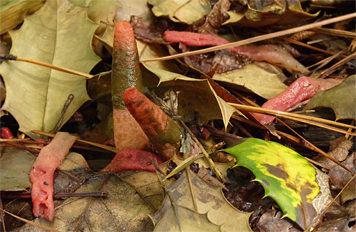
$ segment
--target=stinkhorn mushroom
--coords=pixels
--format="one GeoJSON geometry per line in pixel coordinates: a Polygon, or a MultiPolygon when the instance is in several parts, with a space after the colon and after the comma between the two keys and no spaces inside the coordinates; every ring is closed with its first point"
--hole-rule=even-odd
{"type": "Polygon", "coordinates": [[[114,41],[112,59],[112,95],[113,113],[114,135],[115,144],[117,151],[124,149],[145,149],[149,148],[149,140],[138,124],[127,109],[123,99],[124,97],[124,92],[127,88],[136,87],[141,92],[143,92],[143,86],[139,62],[138,52],[133,30],[129,22],[119,21],[115,27],[114,41]]]}
{"type": "MultiPolygon", "coordinates": [[[[295,105],[303,101],[312,97],[317,93],[331,88],[341,83],[343,81],[340,79],[319,79],[303,76],[294,82],[285,90],[281,93],[275,97],[269,100],[261,106],[262,108],[271,109],[281,111],[285,111],[295,105]]],[[[275,118],[274,116],[265,115],[263,114],[253,113],[256,118],[263,124],[268,124],[272,122],[275,118]]]]}
{"type": "Polygon", "coordinates": [[[65,132],[58,132],[53,139],[50,144],[41,149],[39,154],[34,163],[30,172],[30,178],[32,185],[31,196],[33,204],[33,214],[37,217],[42,217],[49,221],[52,221],[54,217],[53,186],[53,176],[55,171],[60,165],[67,154],[68,154],[69,150],[77,138],[65,132]]]}

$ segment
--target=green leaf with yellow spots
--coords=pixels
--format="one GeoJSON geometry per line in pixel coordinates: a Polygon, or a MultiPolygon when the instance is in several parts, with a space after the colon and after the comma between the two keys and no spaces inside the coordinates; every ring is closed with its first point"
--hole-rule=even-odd
{"type": "Polygon", "coordinates": [[[283,211],[284,215],[294,221],[303,229],[309,226],[318,213],[313,205],[313,201],[318,195],[320,191],[316,179],[316,171],[312,165],[302,156],[296,152],[278,143],[270,141],[266,141],[254,138],[240,139],[239,144],[224,150],[224,151],[233,155],[237,158],[237,164],[233,167],[242,166],[249,169],[255,176],[254,180],[260,183],[264,187],[265,195],[274,199],[283,211]]]}

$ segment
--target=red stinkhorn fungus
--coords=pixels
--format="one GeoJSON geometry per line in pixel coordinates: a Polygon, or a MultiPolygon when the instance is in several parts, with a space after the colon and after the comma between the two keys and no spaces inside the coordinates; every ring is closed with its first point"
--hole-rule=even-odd
{"type": "Polygon", "coordinates": [[[43,148],[42,149],[31,169],[30,174],[30,178],[32,185],[31,196],[33,204],[33,214],[37,217],[42,217],[49,221],[52,221],[54,217],[53,188],[53,179],[54,171],[58,168],[69,151],[69,150],[77,138],[65,132],[58,132],[50,144],[43,148]]]}

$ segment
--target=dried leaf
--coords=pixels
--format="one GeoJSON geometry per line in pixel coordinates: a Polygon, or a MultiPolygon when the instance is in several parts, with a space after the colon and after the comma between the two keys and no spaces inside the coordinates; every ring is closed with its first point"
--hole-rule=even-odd
{"type": "MultiPolygon", "coordinates": [[[[17,56],[41,61],[82,72],[88,73],[99,60],[91,49],[91,42],[92,36],[97,26],[88,20],[86,16],[86,8],[77,7],[71,10],[72,5],[68,0],[62,1],[47,1],[45,5],[33,15],[26,17],[25,21],[20,30],[10,32],[13,43],[11,53],[17,56]]],[[[29,131],[34,130],[51,131],[57,123],[69,94],[73,94],[74,98],[65,115],[63,122],[67,121],[72,115],[85,101],[89,100],[86,90],[86,80],[82,77],[57,71],[23,62],[6,61],[1,64],[1,74],[4,79],[7,90],[7,96],[2,109],[11,113],[19,123],[21,132],[22,131],[36,139],[40,136],[29,131]]]]}
{"type": "Polygon", "coordinates": [[[189,24],[191,24],[197,21],[206,15],[210,12],[210,2],[206,0],[191,0],[187,1],[177,0],[148,0],[148,4],[153,5],[152,12],[158,17],[165,16],[170,18],[174,22],[179,22],[189,24]]]}
{"type": "MultiPolygon", "coordinates": [[[[182,93],[178,95],[179,103],[178,102],[179,110],[179,115],[182,116],[185,121],[189,121],[196,117],[195,112],[199,113],[199,120],[203,123],[213,119],[223,119],[225,125],[226,127],[231,116],[236,110],[219,97],[215,92],[207,80],[195,79],[187,77],[172,71],[177,69],[175,65],[172,61],[165,61],[163,62],[151,62],[143,63],[144,67],[156,75],[159,79],[159,87],[154,91],[162,91],[161,95],[168,90],[178,91],[182,93]]],[[[141,42],[138,42],[138,48],[141,54],[140,59],[159,56],[162,51],[156,50],[152,47],[141,42]]]]}
{"type": "Polygon", "coordinates": [[[336,120],[345,119],[356,119],[356,103],[355,105],[356,99],[356,90],[355,92],[356,84],[356,75],[352,75],[347,78],[340,84],[333,88],[319,93],[312,97],[308,104],[306,105],[305,109],[311,109],[319,107],[329,107],[333,109],[336,116],[336,120]]]}
{"type": "Polygon", "coordinates": [[[25,0],[4,0],[0,1],[0,34],[4,34],[8,31],[13,29],[22,22],[27,14],[31,14],[38,10],[43,4],[45,2],[42,0],[33,0],[29,1],[25,0]]]}
{"type": "MultiPolygon", "coordinates": [[[[100,176],[96,175],[92,178],[88,178],[88,181],[77,190],[76,193],[84,193],[97,191],[108,192],[108,198],[89,198],[91,197],[77,198],[74,197],[66,199],[61,206],[56,208],[55,213],[55,217],[53,222],[48,222],[42,218],[33,220],[37,223],[45,225],[63,231],[83,231],[87,230],[96,231],[153,231],[153,226],[147,215],[152,213],[156,210],[151,206],[138,194],[136,194],[136,190],[116,176],[115,174],[110,174],[100,176]]],[[[20,231],[27,231],[33,228],[29,225],[25,225],[20,231]]]]}
{"type": "Polygon", "coordinates": [[[290,1],[289,6],[286,6],[285,3],[281,6],[281,2],[274,2],[271,4],[267,4],[271,2],[266,1],[267,5],[259,7],[248,5],[247,7],[248,9],[244,12],[236,12],[228,11],[227,13],[231,18],[224,22],[224,25],[231,24],[248,27],[263,27],[275,24],[287,24],[300,23],[314,18],[320,14],[318,12],[314,14],[310,14],[306,12],[302,9],[300,1],[294,2],[290,1]]]}
{"type": "Polygon", "coordinates": [[[278,75],[268,72],[254,64],[246,64],[243,68],[232,71],[226,73],[214,74],[213,79],[217,81],[221,81],[241,86],[246,88],[250,90],[256,94],[266,99],[270,99],[276,96],[283,91],[288,88],[287,86],[280,81],[278,75]]]}
{"type": "Polygon", "coordinates": [[[34,163],[36,157],[29,152],[25,150],[14,147],[0,147],[0,154],[1,152],[0,163],[1,168],[0,177],[0,191],[24,191],[32,186],[29,178],[29,174],[33,163],[34,163]]]}
{"type": "MultiPolygon", "coordinates": [[[[224,197],[220,187],[213,186],[207,183],[197,176],[192,171],[188,171],[193,185],[189,186],[186,172],[184,172],[178,180],[171,187],[167,188],[168,194],[171,194],[172,203],[168,196],[166,196],[165,203],[159,212],[151,216],[152,219],[156,226],[158,226],[168,218],[172,220],[178,220],[183,224],[190,223],[186,217],[187,214],[203,220],[202,218],[205,213],[209,221],[213,224],[220,226],[220,231],[251,231],[248,220],[250,213],[241,212],[230,205],[224,197]],[[180,217],[179,210],[186,211],[181,208],[183,208],[191,210],[181,218],[180,217]],[[196,203],[197,209],[194,208],[193,199],[196,203]],[[174,215],[175,209],[178,211],[178,215],[174,215]],[[194,195],[190,194],[192,189],[194,195]],[[176,209],[177,205],[179,208],[176,209]]],[[[215,229],[215,226],[210,224],[209,231],[215,229]]],[[[164,228],[158,227],[162,230],[168,230],[166,223],[164,228]]],[[[197,222],[193,225],[199,226],[197,222]]],[[[207,222],[204,219],[205,226],[207,222]]],[[[202,231],[207,231],[206,229],[202,231]]]]}

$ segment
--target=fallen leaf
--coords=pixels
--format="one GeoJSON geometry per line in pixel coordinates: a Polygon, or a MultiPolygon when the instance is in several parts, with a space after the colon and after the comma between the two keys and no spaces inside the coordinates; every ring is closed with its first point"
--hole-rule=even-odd
{"type": "Polygon", "coordinates": [[[356,75],[352,75],[347,78],[340,84],[328,90],[318,93],[313,97],[311,99],[305,107],[304,110],[313,109],[319,107],[329,107],[333,109],[335,113],[336,120],[345,119],[356,119],[356,103],[355,105],[356,99],[356,90],[355,92],[356,84],[356,75]]]}
{"type": "Polygon", "coordinates": [[[177,0],[148,0],[148,4],[153,5],[152,11],[156,17],[166,16],[170,18],[174,22],[178,22],[182,23],[191,24],[197,21],[206,15],[210,12],[210,2],[206,0],[191,0],[187,1],[177,0]]]}
{"type": "Polygon", "coordinates": [[[277,214],[275,210],[263,214],[258,222],[256,226],[260,232],[280,231],[297,232],[302,231],[293,227],[293,225],[290,221],[284,220],[282,218],[283,214],[279,211],[277,214]]]}
{"type": "MultiPolygon", "coordinates": [[[[74,98],[65,115],[63,123],[67,121],[89,97],[86,91],[86,81],[84,77],[65,73],[23,62],[6,61],[1,64],[1,73],[5,82],[7,94],[3,109],[11,113],[20,125],[20,130],[37,140],[39,136],[30,132],[32,130],[51,131],[58,121],[69,94],[73,94],[74,98]]],[[[33,15],[26,17],[21,29],[10,32],[13,43],[11,53],[17,56],[41,61],[66,68],[88,73],[99,60],[91,49],[91,38],[97,26],[86,18],[86,8],[77,7],[69,13],[67,12],[72,5],[68,0],[64,1],[47,1],[45,5],[33,15]]]]}
{"type": "MultiPolygon", "coordinates": [[[[107,175],[96,175],[91,178],[87,178],[87,182],[78,189],[75,193],[84,193],[97,191],[108,192],[108,198],[94,198],[86,197],[80,198],[74,197],[66,199],[60,206],[55,209],[55,217],[53,222],[48,222],[42,218],[35,219],[34,222],[54,228],[63,231],[82,231],[86,230],[97,231],[152,231],[153,227],[152,223],[147,215],[152,213],[156,210],[151,206],[138,194],[136,194],[136,190],[116,176],[115,174],[107,175]]],[[[31,230],[32,226],[26,225],[19,230],[24,231],[31,230]]]]}
{"type": "Polygon", "coordinates": [[[0,147],[0,154],[1,152],[0,163],[1,168],[0,177],[0,191],[25,191],[31,187],[31,183],[29,178],[29,174],[31,170],[32,165],[35,161],[36,157],[29,152],[25,150],[14,147],[0,147]]]}
{"type": "MultiPolygon", "coordinates": [[[[169,90],[180,91],[182,92],[178,96],[179,101],[178,105],[179,107],[178,111],[180,116],[182,116],[184,121],[189,121],[196,117],[195,112],[199,113],[199,120],[203,123],[213,119],[222,119],[226,127],[231,116],[236,110],[217,95],[207,79],[205,80],[190,78],[175,72],[171,70],[178,70],[172,61],[165,62],[151,62],[143,63],[144,67],[154,74],[159,78],[159,87],[155,90],[163,92],[169,90]]],[[[140,59],[150,58],[159,56],[163,52],[141,42],[138,42],[138,47],[140,55],[140,59]]]]}
{"type": "Polygon", "coordinates": [[[135,189],[138,194],[148,203],[157,210],[159,210],[163,203],[165,195],[161,184],[156,173],[144,171],[131,170],[122,172],[116,174],[119,178],[128,184],[135,189]]]}
{"type": "Polygon", "coordinates": [[[227,13],[226,13],[230,7],[231,4],[229,0],[221,0],[217,2],[216,3],[213,8],[207,16],[204,23],[198,30],[199,33],[216,34],[218,34],[218,32],[222,24],[228,17],[227,13]]]}
{"type": "MultiPolygon", "coordinates": [[[[339,190],[343,188],[353,176],[353,175],[342,167],[338,165],[335,165],[335,166],[331,168],[328,174],[331,180],[330,183],[333,189],[339,189],[339,190]]],[[[356,154],[354,151],[352,154],[348,155],[348,157],[342,162],[341,163],[347,167],[349,169],[355,173],[356,171],[356,154]]]]}
{"type": "Polygon", "coordinates": [[[274,2],[270,4],[271,2],[266,1],[267,4],[253,7],[249,4],[247,4],[247,10],[243,12],[236,12],[228,11],[227,14],[231,17],[222,25],[231,24],[247,27],[263,27],[275,24],[290,24],[303,22],[314,18],[319,15],[319,12],[312,14],[308,13],[303,10],[299,1],[288,1],[278,2],[274,2]]]}
{"type": "MultiPolygon", "coordinates": [[[[214,230],[216,227],[212,225],[212,224],[220,226],[220,231],[252,231],[249,225],[249,220],[250,213],[242,212],[232,207],[223,196],[221,187],[211,185],[199,178],[196,174],[189,170],[190,179],[192,184],[189,185],[186,172],[184,172],[178,180],[170,187],[166,188],[169,195],[171,196],[166,195],[165,203],[157,214],[150,215],[156,226],[160,227],[160,223],[164,223],[163,228],[159,227],[156,229],[165,231],[169,229],[164,221],[168,219],[173,220],[179,220],[180,224],[193,223],[188,221],[187,220],[187,214],[196,218],[204,222],[204,225],[210,226],[208,230],[214,230]],[[207,223],[202,217],[205,215],[211,224],[207,223]],[[195,201],[197,206],[197,210],[194,207],[193,201],[195,201]],[[175,210],[178,210],[178,215],[174,215],[175,210]],[[183,218],[179,218],[181,214],[183,218]]],[[[198,222],[193,224],[198,227],[198,222]]],[[[206,229],[202,231],[208,231],[206,229]]]]}
{"type": "Polygon", "coordinates": [[[170,202],[169,198],[166,198],[163,207],[165,209],[163,215],[158,214],[154,216],[161,216],[160,220],[156,223],[154,231],[165,231],[169,232],[182,231],[182,232],[187,231],[213,231],[220,232],[220,226],[212,223],[208,220],[207,214],[200,214],[188,208],[179,205],[173,207],[171,202],[170,202]]]}
{"type": "Polygon", "coordinates": [[[29,1],[25,0],[2,0],[0,3],[0,34],[4,34],[8,31],[13,29],[22,22],[27,14],[29,14],[33,13],[39,9],[44,3],[44,1],[42,0],[33,0],[29,1]]]}
{"type": "Polygon", "coordinates": [[[230,72],[217,74],[217,73],[213,75],[213,80],[220,81],[244,87],[258,95],[266,99],[270,99],[276,96],[289,87],[280,81],[278,75],[266,71],[258,66],[254,64],[246,64],[243,68],[235,70],[230,72]]]}
{"type": "Polygon", "coordinates": [[[321,190],[316,182],[316,171],[306,159],[294,151],[278,143],[270,141],[267,142],[263,140],[254,138],[248,138],[239,140],[239,144],[223,150],[237,157],[237,164],[233,167],[242,166],[248,168],[255,176],[254,180],[260,183],[265,188],[265,196],[268,196],[275,200],[284,213],[284,217],[287,217],[294,221],[303,229],[310,225],[317,214],[316,210],[313,206],[313,201],[321,190]]]}

